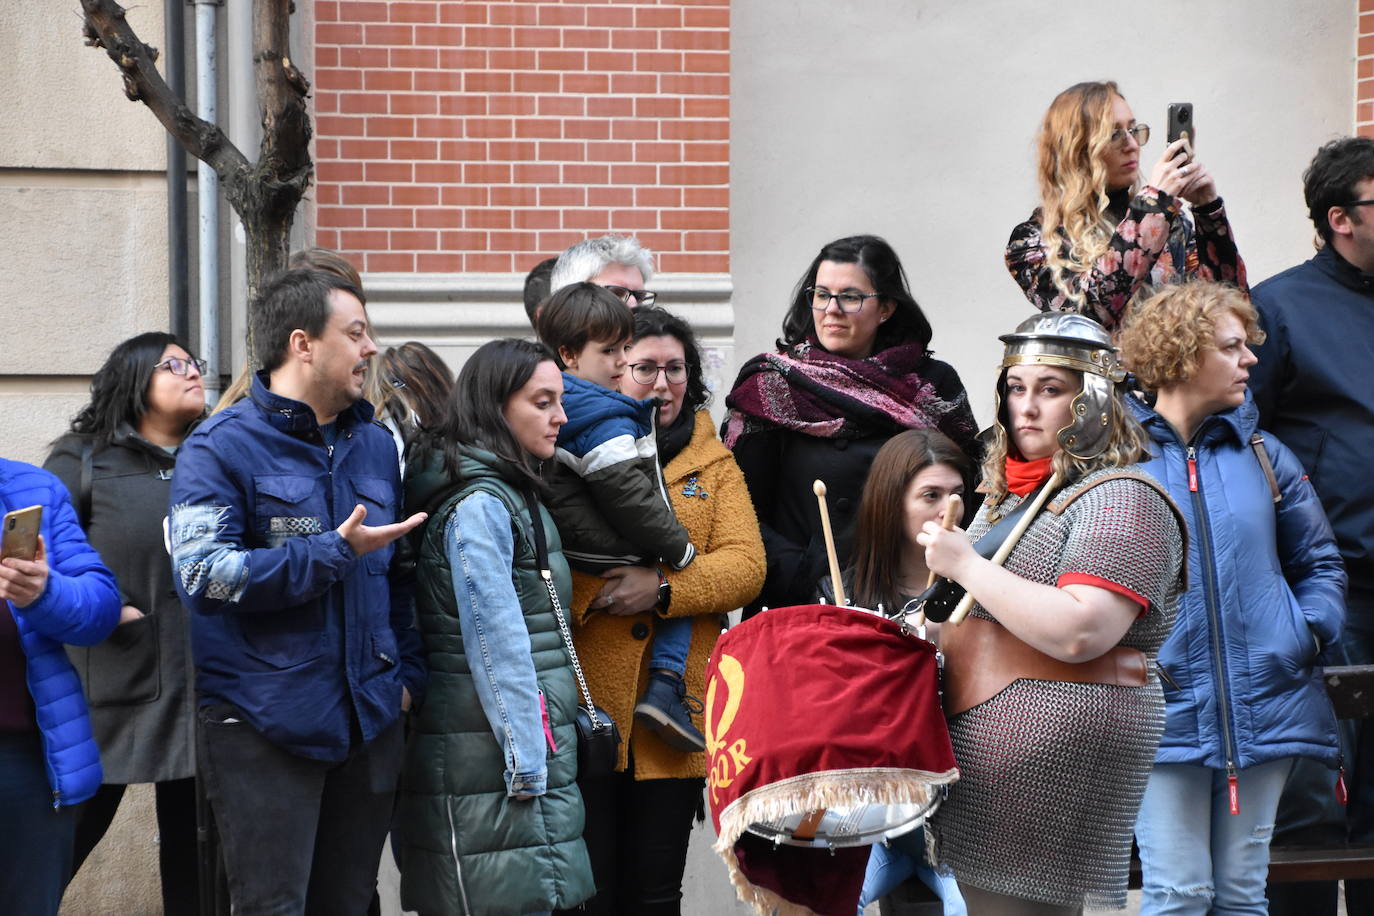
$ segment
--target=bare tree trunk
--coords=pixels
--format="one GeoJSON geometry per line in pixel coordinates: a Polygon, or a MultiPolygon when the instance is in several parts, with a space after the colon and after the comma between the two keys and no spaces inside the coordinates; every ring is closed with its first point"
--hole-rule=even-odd
{"type": "MultiPolygon", "coordinates": [[[[289,235],[297,207],[314,174],[308,148],[312,130],[305,100],[310,84],[288,58],[291,0],[253,0],[255,83],[264,129],[256,163],[250,163],[218,127],[195,116],[183,100],[169,88],[155,66],[159,51],[141,41],[126,21],[125,10],[113,0],[80,0],[84,15],[83,34],[88,45],[104,49],[123,73],[125,93],[131,101],[142,101],[186,150],[215,169],[227,199],[243,223],[247,242],[247,292],[252,304],[265,281],[286,266],[289,253],[289,235]]],[[[252,360],[253,307],[250,303],[248,351],[252,360]]]]}

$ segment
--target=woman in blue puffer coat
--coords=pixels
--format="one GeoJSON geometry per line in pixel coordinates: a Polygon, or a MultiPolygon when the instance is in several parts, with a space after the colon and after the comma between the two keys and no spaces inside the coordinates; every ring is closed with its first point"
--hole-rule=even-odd
{"type": "Polygon", "coordinates": [[[1282,789],[1295,757],[1313,757],[1337,768],[1340,759],[1335,717],[1321,681],[1317,658],[1323,646],[1337,640],[1343,623],[1345,576],[1334,539],[1317,496],[1295,456],[1272,436],[1257,437],[1258,412],[1245,385],[1255,358],[1247,345],[1263,342],[1255,309],[1240,291],[1213,282],[1170,286],[1132,308],[1120,341],[1124,361],[1155,399],[1153,410],[1141,400],[1130,404],[1152,440],[1153,458],[1142,466],[1165,486],[1189,521],[1189,588],[1181,603],[1174,629],[1157,656],[1166,700],[1166,726],[1135,830],[1143,867],[1142,914],[1264,913],[1269,841],[1282,789]]]}
{"type": "Polygon", "coordinates": [[[120,601],[115,579],[86,540],[62,482],[48,471],[0,457],[0,514],[37,505],[42,507],[39,548],[33,559],[0,558],[0,899],[6,912],[37,916],[55,916],[71,872],[74,832],[79,804],[94,795],[102,780],[99,751],[93,738],[81,682],[62,645],[94,645],[107,637],[119,619],[120,601]]]}

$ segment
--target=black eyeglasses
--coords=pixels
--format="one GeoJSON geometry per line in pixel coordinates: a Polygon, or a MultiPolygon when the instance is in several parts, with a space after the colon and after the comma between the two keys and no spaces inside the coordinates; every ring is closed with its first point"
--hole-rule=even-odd
{"type": "Polygon", "coordinates": [[[184,359],[177,357],[170,357],[156,364],[152,367],[154,371],[165,368],[175,376],[188,376],[191,366],[195,368],[198,374],[203,375],[208,365],[206,361],[198,358],[184,359]]]}
{"type": "Polygon", "coordinates": [[[623,302],[627,303],[632,296],[639,305],[648,306],[653,304],[657,296],[656,292],[645,290],[634,290],[614,285],[607,285],[603,287],[613,293],[623,302]]]}
{"type": "Polygon", "coordinates": [[[637,383],[643,385],[651,385],[655,383],[659,372],[663,373],[667,382],[674,385],[685,383],[688,375],[688,367],[684,364],[676,363],[665,366],[644,362],[630,364],[631,377],[637,383]]]}
{"type": "Polygon", "coordinates": [[[855,291],[846,291],[838,293],[833,293],[826,289],[812,286],[804,291],[812,300],[811,308],[816,311],[823,311],[827,310],[832,299],[837,300],[842,311],[846,313],[858,313],[862,308],[865,300],[869,298],[879,298],[880,294],[876,293],[866,294],[855,291]]]}
{"type": "Polygon", "coordinates": [[[1358,200],[1349,202],[1341,205],[1344,209],[1367,205],[1374,205],[1374,199],[1368,199],[1364,200],[1358,200]]]}
{"type": "Polygon", "coordinates": [[[1116,128],[1110,136],[1110,143],[1119,146],[1125,145],[1127,135],[1132,136],[1140,147],[1146,145],[1150,137],[1150,127],[1146,124],[1136,124],[1128,128],[1116,128]]]}

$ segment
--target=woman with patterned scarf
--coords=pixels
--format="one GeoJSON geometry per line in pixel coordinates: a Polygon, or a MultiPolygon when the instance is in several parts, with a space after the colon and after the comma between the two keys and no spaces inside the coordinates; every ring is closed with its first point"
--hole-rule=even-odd
{"type": "Polygon", "coordinates": [[[937,429],[952,438],[975,462],[978,456],[977,430],[963,385],[953,367],[931,357],[931,326],[911,294],[898,256],[884,239],[866,235],[840,239],[823,247],[797,285],[776,351],[758,355],[744,365],[725,404],[730,408],[721,436],[742,469],[759,519],[768,561],[765,588],[746,616],[761,608],[813,603],[817,582],[826,569],[826,556],[812,483],[824,480],[842,567],[847,564],[852,523],[870,464],[885,441],[905,429],[937,429]]]}

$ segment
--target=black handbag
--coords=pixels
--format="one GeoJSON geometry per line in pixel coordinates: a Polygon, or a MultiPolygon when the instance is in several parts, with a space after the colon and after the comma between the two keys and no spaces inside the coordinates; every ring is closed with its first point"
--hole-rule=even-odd
{"type": "Polygon", "coordinates": [[[579,780],[611,775],[616,767],[621,736],[617,726],[609,715],[592,701],[566,619],[549,568],[546,539],[537,501],[526,492],[525,501],[532,521],[539,574],[547,589],[551,603],[583,700],[578,706],[575,721],[578,740],[577,755],[579,780]]]}
{"type": "Polygon", "coordinates": [[[618,759],[618,749],[621,739],[618,727],[605,711],[599,707],[590,708],[579,704],[576,715],[576,727],[578,735],[578,779],[610,775],[614,772],[618,759]]]}

